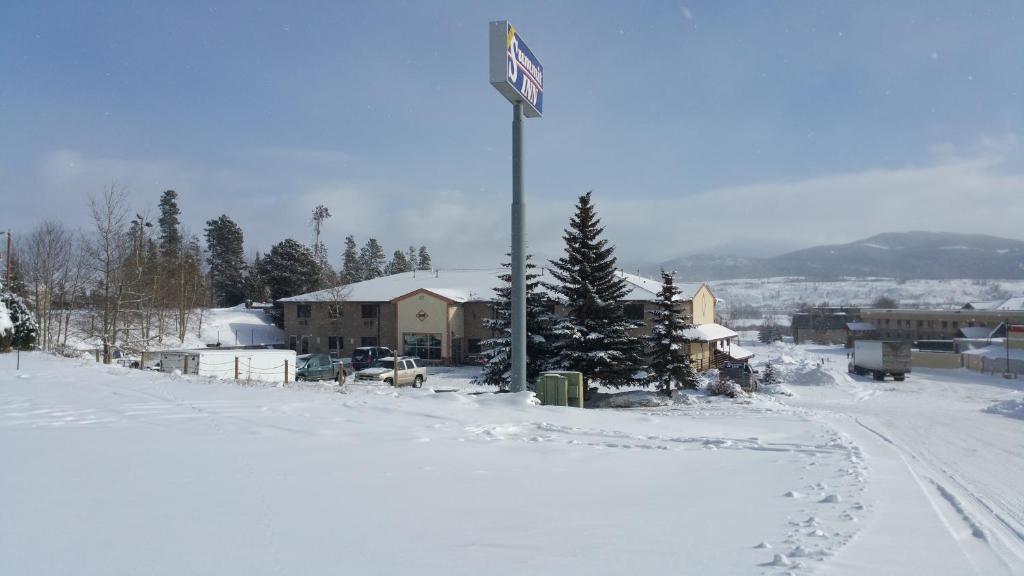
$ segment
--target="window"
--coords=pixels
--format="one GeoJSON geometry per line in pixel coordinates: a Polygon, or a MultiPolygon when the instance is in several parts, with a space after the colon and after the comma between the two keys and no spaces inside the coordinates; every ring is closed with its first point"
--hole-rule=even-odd
{"type": "Polygon", "coordinates": [[[945,329],[948,327],[948,321],[943,321],[941,322],[941,326],[944,330],[945,329]]]}
{"type": "Polygon", "coordinates": [[[337,336],[328,336],[328,347],[330,351],[340,351],[343,349],[343,345],[344,341],[343,337],[337,336]]]}
{"type": "Polygon", "coordinates": [[[301,354],[309,354],[309,336],[303,336],[301,340],[301,354]]]}
{"type": "Polygon", "coordinates": [[[311,318],[311,305],[307,304],[298,304],[297,307],[297,318],[311,318]]]}
{"type": "MultiPolygon", "coordinates": [[[[958,321],[953,321],[952,326],[953,329],[958,329],[958,321]]],[[[943,322],[945,328],[945,321],[944,323],[943,322]]]]}
{"type": "Polygon", "coordinates": [[[441,334],[403,334],[404,354],[409,356],[413,356],[422,360],[433,361],[437,361],[441,360],[441,334]]]}
{"type": "Polygon", "coordinates": [[[467,339],[467,348],[468,354],[478,354],[482,352],[481,345],[480,346],[481,340],[479,339],[467,339]]]}
{"type": "Polygon", "coordinates": [[[922,320],[918,320],[917,323],[917,327],[919,328],[923,327],[924,324],[922,320]]]}
{"type": "Polygon", "coordinates": [[[623,308],[625,317],[627,320],[638,321],[644,321],[644,303],[626,303],[623,308]]]}
{"type": "Polygon", "coordinates": [[[297,350],[298,346],[297,345],[297,337],[295,336],[290,336],[289,341],[289,349],[293,350],[297,350]]]}
{"type": "Polygon", "coordinates": [[[340,302],[333,302],[327,305],[327,309],[328,319],[335,320],[343,318],[343,304],[340,302]]]}
{"type": "Polygon", "coordinates": [[[378,306],[373,304],[363,304],[361,307],[361,317],[364,319],[377,319],[378,306]]]}
{"type": "Polygon", "coordinates": [[[361,338],[361,347],[374,347],[378,346],[378,341],[377,337],[373,336],[365,336],[361,338]]]}

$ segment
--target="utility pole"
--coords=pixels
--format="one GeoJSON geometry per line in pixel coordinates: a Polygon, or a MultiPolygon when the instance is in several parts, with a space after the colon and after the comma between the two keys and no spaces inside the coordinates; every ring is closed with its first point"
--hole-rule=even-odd
{"type": "Polygon", "coordinates": [[[12,232],[10,228],[6,232],[7,239],[6,252],[6,263],[5,282],[9,285],[11,280],[12,270],[12,262],[11,258],[12,254],[12,232]]]}
{"type": "Polygon", "coordinates": [[[513,189],[511,211],[511,346],[511,391],[516,392],[526,391],[526,339],[527,335],[526,324],[525,235],[525,203],[523,189],[523,165],[522,156],[523,136],[522,131],[523,117],[522,102],[516,102],[513,106],[513,153],[512,157],[513,173],[513,189]]]}

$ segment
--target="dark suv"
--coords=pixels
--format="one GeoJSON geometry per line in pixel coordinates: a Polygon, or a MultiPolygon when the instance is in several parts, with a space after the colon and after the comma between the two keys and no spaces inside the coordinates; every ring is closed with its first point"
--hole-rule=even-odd
{"type": "Polygon", "coordinates": [[[386,347],[364,347],[356,348],[352,355],[352,366],[353,370],[358,371],[369,367],[375,362],[381,358],[393,356],[392,350],[386,347]]]}

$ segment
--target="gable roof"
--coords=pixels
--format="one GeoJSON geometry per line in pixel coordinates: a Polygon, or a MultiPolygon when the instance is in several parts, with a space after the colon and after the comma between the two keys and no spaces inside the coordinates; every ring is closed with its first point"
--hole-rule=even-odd
{"type": "MultiPolygon", "coordinates": [[[[417,271],[386,276],[342,286],[280,299],[279,302],[331,302],[341,300],[352,302],[389,302],[420,290],[425,290],[453,302],[489,302],[496,297],[493,289],[501,284],[500,276],[508,271],[504,268],[494,269],[417,271]]],[[[655,301],[661,286],[660,281],[647,278],[617,270],[616,275],[626,281],[629,289],[624,301],[655,301]]],[[[681,289],[676,301],[690,301],[704,284],[700,283],[682,283],[676,285],[681,289]]],[[[550,273],[543,268],[538,268],[542,281],[556,282],[550,273]]]]}

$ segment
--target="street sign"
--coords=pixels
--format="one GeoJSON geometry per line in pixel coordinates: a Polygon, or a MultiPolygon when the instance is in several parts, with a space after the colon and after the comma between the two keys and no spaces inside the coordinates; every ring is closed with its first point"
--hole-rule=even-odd
{"type": "Polygon", "coordinates": [[[512,103],[522,102],[524,106],[524,114],[528,117],[541,117],[543,109],[543,67],[519,35],[515,28],[507,20],[490,22],[490,83],[512,103]]]}

